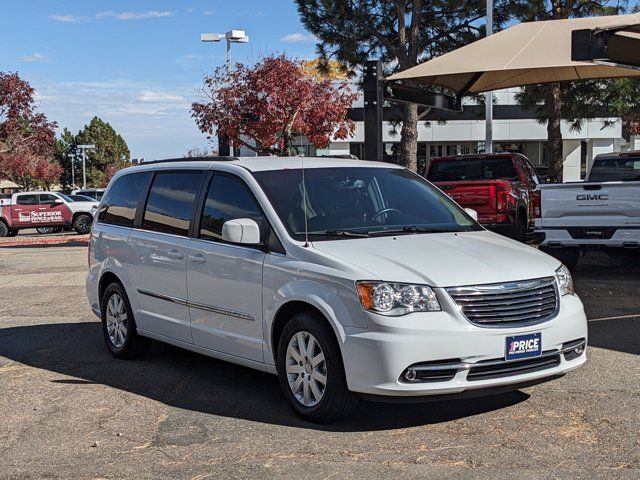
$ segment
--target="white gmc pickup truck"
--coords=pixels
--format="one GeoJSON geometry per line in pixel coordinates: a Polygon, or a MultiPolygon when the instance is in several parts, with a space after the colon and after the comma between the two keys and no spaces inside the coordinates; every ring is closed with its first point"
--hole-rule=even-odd
{"type": "Polygon", "coordinates": [[[543,239],[540,245],[542,249],[564,261],[569,266],[576,264],[581,249],[593,247],[613,247],[640,248],[640,151],[597,155],[592,168],[584,182],[541,185],[541,216],[535,222],[537,234],[543,239]]]}

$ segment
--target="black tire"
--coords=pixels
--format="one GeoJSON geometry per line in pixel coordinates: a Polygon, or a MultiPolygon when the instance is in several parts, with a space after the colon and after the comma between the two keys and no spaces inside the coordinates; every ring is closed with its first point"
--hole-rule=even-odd
{"type": "Polygon", "coordinates": [[[137,333],[135,319],[128,298],[124,289],[120,283],[115,282],[106,287],[101,299],[101,313],[103,336],[108,349],[113,356],[120,359],[128,359],[140,357],[147,352],[151,343],[149,339],[141,336],[137,333]],[[126,335],[121,345],[119,345],[110,337],[107,318],[107,311],[110,299],[116,295],[123,301],[126,318],[124,322],[126,327],[126,335]]]}
{"type": "Polygon", "coordinates": [[[54,227],[39,227],[37,228],[36,229],[39,234],[41,234],[46,235],[54,233],[54,227]]]}
{"type": "Polygon", "coordinates": [[[64,227],[60,226],[61,227],[54,227],[53,229],[53,233],[59,233],[63,231],[64,227]]]}
{"type": "Polygon", "coordinates": [[[339,347],[333,331],[327,323],[326,319],[316,312],[307,311],[295,314],[284,327],[278,343],[276,364],[281,388],[289,404],[297,414],[306,420],[319,423],[327,423],[345,416],[355,403],[357,398],[355,394],[349,391],[346,382],[343,363],[339,347]],[[287,349],[292,338],[301,331],[311,334],[318,343],[324,354],[326,369],[326,384],[321,400],[313,406],[305,406],[294,394],[290,386],[286,369],[287,361],[287,349]]]}
{"type": "Polygon", "coordinates": [[[526,216],[519,215],[513,227],[513,231],[512,238],[520,242],[525,243],[527,239],[527,234],[528,224],[526,216]]]}
{"type": "Polygon", "coordinates": [[[580,249],[576,247],[551,248],[547,247],[540,247],[539,250],[555,258],[560,261],[573,273],[576,269],[578,264],[580,253],[580,249]]]}
{"type": "Polygon", "coordinates": [[[82,235],[90,233],[93,219],[91,215],[85,214],[81,214],[76,217],[73,224],[73,227],[77,234],[82,235]]]}
{"type": "Polygon", "coordinates": [[[9,230],[6,224],[2,221],[0,221],[0,237],[4,237],[8,236],[9,232],[9,230]]]}
{"type": "Polygon", "coordinates": [[[7,234],[7,237],[16,237],[18,235],[19,231],[20,230],[14,229],[16,230],[9,230],[7,234]]]}

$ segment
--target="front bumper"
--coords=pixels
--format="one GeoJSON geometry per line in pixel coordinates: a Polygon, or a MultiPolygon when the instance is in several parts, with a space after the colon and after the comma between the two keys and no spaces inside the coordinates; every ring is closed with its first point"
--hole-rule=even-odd
{"type": "Polygon", "coordinates": [[[559,353],[557,362],[540,369],[524,369],[505,376],[469,376],[471,372],[492,361],[502,362],[505,354],[505,338],[509,336],[537,332],[542,333],[542,349],[545,353],[559,351],[569,342],[587,338],[587,324],[582,304],[577,296],[566,296],[561,299],[558,315],[553,319],[537,325],[514,328],[500,328],[482,327],[471,324],[450,303],[443,305],[442,312],[418,313],[392,318],[366,313],[370,318],[372,328],[365,330],[354,330],[347,331],[342,350],[349,389],[355,392],[386,397],[413,397],[435,395],[450,395],[472,390],[490,389],[536,381],[561,375],[581,366],[586,360],[585,353],[570,359],[559,353]],[[409,366],[434,362],[458,363],[467,367],[455,369],[455,374],[448,380],[408,383],[400,379],[409,366]]]}

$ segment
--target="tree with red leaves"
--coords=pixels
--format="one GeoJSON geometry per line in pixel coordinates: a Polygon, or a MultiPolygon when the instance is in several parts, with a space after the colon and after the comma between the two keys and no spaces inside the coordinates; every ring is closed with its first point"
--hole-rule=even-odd
{"type": "Polygon", "coordinates": [[[17,73],[8,73],[0,72],[0,176],[21,184],[26,190],[35,181],[39,180],[48,187],[60,173],[58,165],[50,163],[55,143],[55,133],[56,123],[48,121],[45,114],[35,112],[34,90],[29,83],[20,78],[17,73]]]}
{"type": "Polygon", "coordinates": [[[289,155],[293,153],[293,140],[295,135],[304,135],[316,148],[325,148],[332,139],[344,139],[354,132],[355,125],[346,115],[357,95],[349,90],[346,83],[317,78],[304,72],[302,62],[281,55],[267,57],[252,67],[237,63],[233,72],[228,73],[221,67],[205,78],[204,91],[208,98],[206,103],[192,103],[192,114],[199,128],[211,138],[215,132],[229,137],[234,145],[242,145],[260,154],[289,155]]]}

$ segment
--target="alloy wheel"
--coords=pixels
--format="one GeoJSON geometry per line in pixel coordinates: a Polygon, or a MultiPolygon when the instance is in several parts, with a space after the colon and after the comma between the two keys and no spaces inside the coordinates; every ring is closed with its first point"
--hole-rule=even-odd
{"type": "Polygon", "coordinates": [[[108,300],[106,310],[106,321],[107,331],[110,340],[114,347],[121,348],[124,344],[126,340],[128,331],[128,325],[127,321],[128,317],[125,303],[123,299],[118,293],[114,293],[108,300]]]}
{"type": "Polygon", "coordinates": [[[313,335],[305,331],[299,331],[291,338],[288,345],[285,364],[288,383],[292,393],[299,403],[306,407],[312,407],[318,404],[324,396],[327,382],[327,374],[325,356],[319,343],[313,335]]]}

